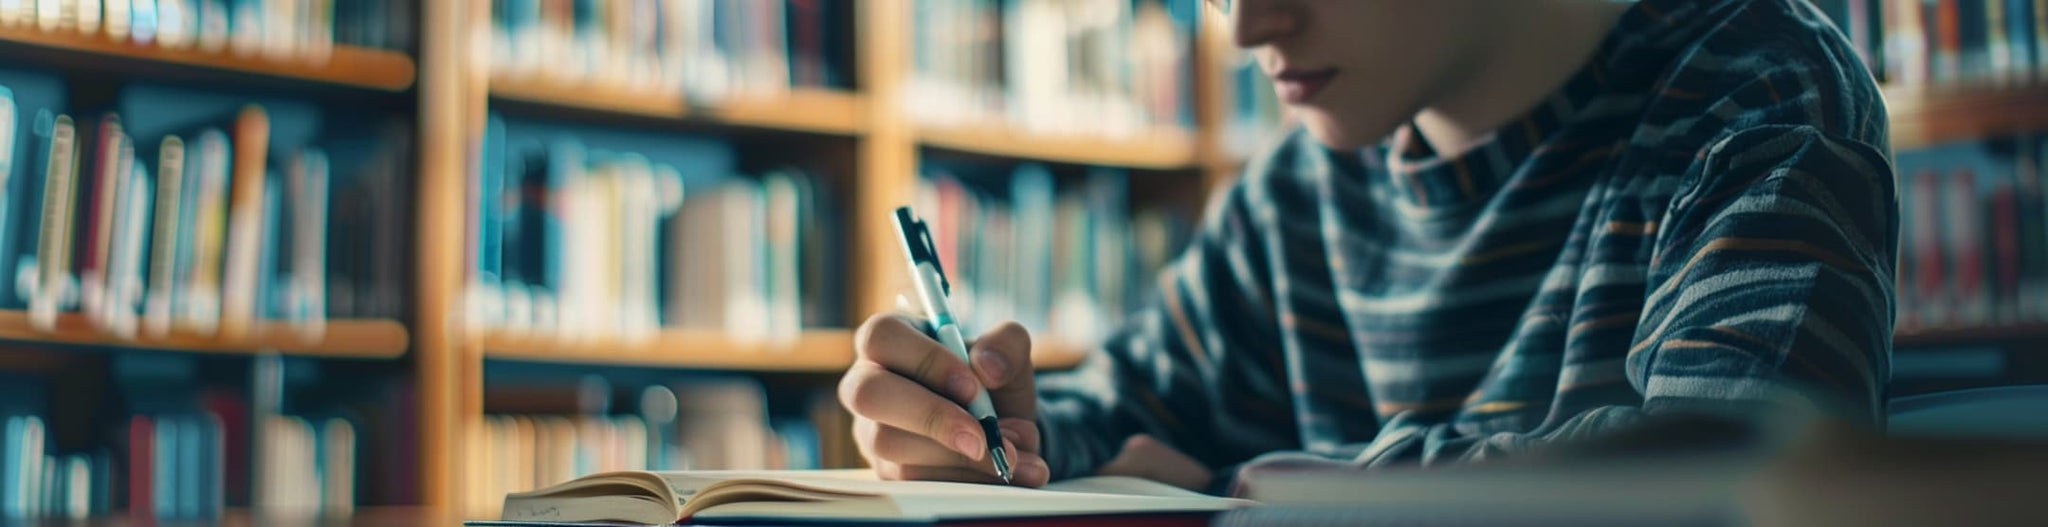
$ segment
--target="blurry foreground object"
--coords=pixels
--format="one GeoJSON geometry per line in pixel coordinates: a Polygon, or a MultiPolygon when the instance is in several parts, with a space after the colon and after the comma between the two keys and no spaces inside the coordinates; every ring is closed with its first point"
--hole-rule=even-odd
{"type": "Polygon", "coordinates": [[[1585,442],[1559,445],[1501,461],[1441,469],[1336,470],[1279,465],[1251,466],[1240,473],[1239,493],[1267,505],[1222,516],[1217,525],[2048,525],[2048,502],[2039,499],[2048,467],[2048,385],[1938,394],[1895,401],[1893,434],[1889,437],[1861,427],[1814,419],[1767,422],[1698,417],[1649,419],[1639,427],[1585,442]],[[1966,426],[1955,421],[1997,409],[2028,409],[1966,426]]]}

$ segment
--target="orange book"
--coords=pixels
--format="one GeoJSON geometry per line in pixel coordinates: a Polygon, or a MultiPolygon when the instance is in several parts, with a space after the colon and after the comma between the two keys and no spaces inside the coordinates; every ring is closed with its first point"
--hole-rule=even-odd
{"type": "Polygon", "coordinates": [[[261,106],[251,104],[243,108],[233,124],[233,160],[228,208],[227,239],[222,288],[220,334],[230,339],[247,337],[254,322],[263,214],[263,195],[270,127],[268,115],[261,106]]]}

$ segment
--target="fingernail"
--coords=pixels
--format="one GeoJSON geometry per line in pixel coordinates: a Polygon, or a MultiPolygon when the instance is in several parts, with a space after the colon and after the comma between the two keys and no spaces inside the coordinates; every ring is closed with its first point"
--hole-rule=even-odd
{"type": "Polygon", "coordinates": [[[1007,378],[1007,362],[1000,354],[990,351],[982,351],[975,358],[978,367],[988,378],[1003,379],[1007,378]]]}
{"type": "Polygon", "coordinates": [[[953,441],[953,446],[960,452],[970,458],[979,461],[982,457],[981,449],[983,445],[974,433],[964,430],[955,434],[953,441]]]}
{"type": "Polygon", "coordinates": [[[949,395],[962,401],[971,401],[982,386],[966,372],[957,372],[947,381],[949,386],[949,395]]]}

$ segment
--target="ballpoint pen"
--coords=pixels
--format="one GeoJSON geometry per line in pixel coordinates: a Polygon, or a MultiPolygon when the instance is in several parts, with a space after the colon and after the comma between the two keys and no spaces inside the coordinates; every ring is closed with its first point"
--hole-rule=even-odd
{"type": "MultiPolygon", "coordinates": [[[[950,286],[938,259],[928,226],[908,207],[899,207],[893,212],[896,229],[905,249],[908,267],[922,308],[928,320],[931,335],[964,362],[970,360],[961,330],[952,316],[947,304],[950,286]]],[[[997,417],[986,388],[976,391],[973,400],[965,407],[981,425],[986,439],[989,456],[998,476],[1007,484],[1011,479],[1011,470],[1004,451],[997,417]]]]}

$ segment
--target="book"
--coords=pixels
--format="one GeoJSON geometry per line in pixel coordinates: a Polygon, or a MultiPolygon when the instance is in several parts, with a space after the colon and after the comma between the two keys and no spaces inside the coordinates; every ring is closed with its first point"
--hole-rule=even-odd
{"type": "Polygon", "coordinates": [[[663,525],[686,522],[851,521],[919,522],[984,519],[1052,518],[1112,514],[1209,513],[1251,506],[1251,501],[1208,496],[1144,479],[1124,477],[1094,477],[1065,480],[1037,489],[947,482],[874,480],[871,471],[739,471],[617,472],[591,475],[535,491],[507,494],[501,516],[508,521],[585,522],[626,522],[645,525],[663,525]]]}
{"type": "Polygon", "coordinates": [[[38,122],[38,135],[48,137],[44,169],[42,199],[36,257],[25,265],[34,269],[34,285],[29,303],[31,325],[45,331],[54,330],[58,313],[67,307],[66,299],[74,293],[69,265],[74,182],[77,178],[76,161],[78,154],[77,131],[71,116],[56,115],[45,131],[38,122]]]}
{"type": "Polygon", "coordinates": [[[261,245],[263,198],[267,167],[266,158],[271,142],[271,119],[262,106],[248,105],[237,114],[232,129],[234,148],[227,212],[227,242],[225,246],[219,333],[230,338],[240,338],[249,334],[256,318],[256,284],[259,277],[257,267],[261,245]]]}

